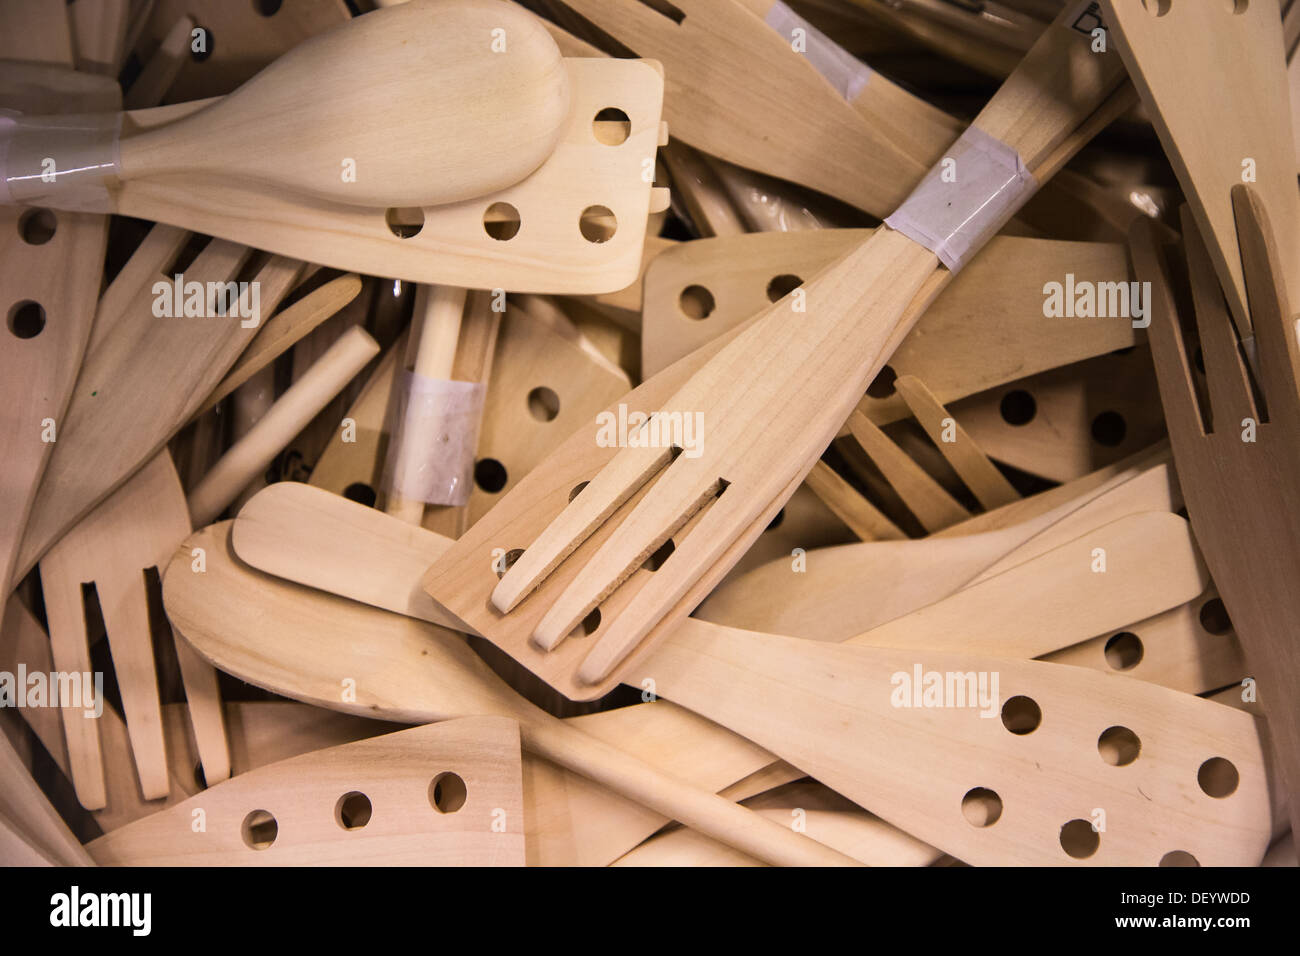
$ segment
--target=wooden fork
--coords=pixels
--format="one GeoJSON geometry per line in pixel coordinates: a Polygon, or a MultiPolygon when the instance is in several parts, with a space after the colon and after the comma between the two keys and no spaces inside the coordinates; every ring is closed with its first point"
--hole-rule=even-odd
{"type": "Polygon", "coordinates": [[[1138,278],[1152,283],[1151,348],[1178,472],[1191,521],[1255,677],[1259,702],[1267,716],[1280,770],[1287,787],[1293,831],[1300,826],[1300,707],[1294,696],[1300,681],[1300,644],[1293,632],[1300,615],[1300,522],[1300,352],[1278,252],[1260,195],[1242,184],[1231,190],[1246,291],[1258,352],[1258,379],[1253,383],[1205,242],[1186,206],[1182,211],[1183,236],[1209,397],[1208,409],[1201,403],[1189,364],[1159,227],[1149,221],[1137,222],[1130,241],[1138,278]]]}

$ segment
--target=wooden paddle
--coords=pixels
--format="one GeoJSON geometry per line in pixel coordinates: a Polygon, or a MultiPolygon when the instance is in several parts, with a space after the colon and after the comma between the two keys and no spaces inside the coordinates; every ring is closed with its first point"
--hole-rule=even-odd
{"type": "MultiPolygon", "coordinates": [[[[597,698],[618,682],[618,670],[649,649],[702,598],[783,504],[846,418],[886,357],[951,276],[931,251],[892,229],[882,229],[809,283],[805,291],[812,308],[791,336],[785,312],[798,300],[788,296],[745,325],[684,383],[668,370],[659,374],[681,386],[635,392],[609,414],[626,423],[629,409],[683,431],[686,423],[708,422],[704,443],[675,454],[672,442],[684,447],[682,435],[638,440],[640,446],[598,432],[597,443],[629,446],[602,450],[603,469],[580,468],[592,441],[591,433],[575,435],[532,473],[428,573],[425,586],[447,609],[573,700],[597,698]],[[676,549],[650,581],[618,608],[610,600],[630,574],[671,537],[676,549]],[[495,587],[476,574],[495,547],[525,551],[495,587]],[[586,619],[590,631],[598,605],[601,614],[593,647],[565,638],[586,619]],[[644,402],[651,391],[663,404],[644,402]]],[[[1092,115],[1123,78],[1115,56],[1094,53],[1063,14],[977,120],[980,130],[1013,146],[1039,182],[1076,149],[1108,112],[1092,115]]]]}
{"type": "Polygon", "coordinates": [[[320,199],[362,207],[402,207],[452,203],[492,193],[521,181],[538,168],[557,146],[570,108],[568,77],[557,47],[535,17],[514,4],[468,0],[415,0],[398,8],[348,22],[297,45],[228,96],[169,124],[145,130],[125,129],[109,148],[71,136],[38,117],[24,117],[0,178],[0,194],[7,202],[32,200],[58,206],[63,177],[76,184],[87,176],[102,177],[106,185],[162,175],[203,173],[237,181],[250,180],[320,199]],[[54,159],[57,171],[69,170],[47,186],[39,176],[45,156],[54,159]],[[494,42],[495,30],[505,31],[510,42],[494,42]],[[401,123],[403,136],[390,136],[393,123],[401,123]]]}
{"type": "Polygon", "coordinates": [[[297,866],[310,865],[385,866],[523,866],[525,861],[523,794],[518,725],[508,718],[483,716],[441,722],[312,752],[251,771],[210,788],[180,804],[120,828],[91,842],[87,849],[99,865],[191,866],[297,866]]]}

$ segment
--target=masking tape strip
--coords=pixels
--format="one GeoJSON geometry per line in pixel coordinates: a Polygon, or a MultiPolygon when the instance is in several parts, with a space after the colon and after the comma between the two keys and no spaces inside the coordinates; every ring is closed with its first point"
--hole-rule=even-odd
{"type": "Polygon", "coordinates": [[[811,64],[840,94],[847,101],[853,101],[865,86],[873,73],[871,69],[801,17],[781,0],[777,0],[764,17],[767,25],[794,43],[801,36],[794,31],[802,30],[803,54],[811,64]]]}
{"type": "Polygon", "coordinates": [[[29,116],[8,109],[0,111],[0,202],[33,205],[47,204],[74,211],[111,212],[108,183],[119,176],[121,167],[120,150],[121,114],[109,113],[69,115],[29,116]]]}
{"type": "Polygon", "coordinates": [[[1015,214],[1036,188],[1035,179],[1024,165],[1016,150],[975,126],[970,126],[885,223],[932,251],[953,273],[1015,214]]]}
{"type": "Polygon", "coordinates": [[[397,423],[390,441],[385,471],[387,493],[436,505],[462,506],[469,500],[477,442],[484,405],[485,391],[483,384],[430,378],[409,371],[404,373],[394,419],[397,423]]]}

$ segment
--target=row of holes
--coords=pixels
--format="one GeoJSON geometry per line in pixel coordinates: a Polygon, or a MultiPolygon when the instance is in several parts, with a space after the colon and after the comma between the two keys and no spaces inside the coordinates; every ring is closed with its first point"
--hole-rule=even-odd
{"type": "MultiPolygon", "coordinates": [[[[46,323],[46,311],[37,301],[25,299],[13,304],[6,316],[6,326],[13,335],[21,339],[32,339],[41,333],[46,323]]],[[[53,211],[42,208],[32,208],[24,212],[18,219],[17,228],[21,239],[28,245],[43,245],[53,239],[58,227],[58,221],[53,211]]]]}
{"type": "MultiPolygon", "coordinates": [[[[454,772],[444,772],[434,778],[428,787],[428,799],[433,809],[441,814],[455,813],[464,806],[468,795],[464,780],[454,772]]],[[[241,835],[246,845],[253,850],[266,850],[274,844],[278,836],[278,821],[268,810],[258,809],[246,814],[241,826],[241,835]]],[[[339,798],[335,806],[334,819],[341,829],[348,831],[363,829],[371,820],[373,809],[370,799],[361,791],[350,791],[339,798]]]]}
{"type": "MultiPolygon", "coordinates": [[[[1119,671],[1131,670],[1140,663],[1144,655],[1144,646],[1139,636],[1133,632],[1123,631],[1112,636],[1104,645],[1104,656],[1108,665],[1113,669],[1119,671]]],[[[1199,621],[1202,628],[1212,635],[1221,636],[1230,633],[1232,626],[1224,604],[1220,598],[1212,598],[1202,605],[1199,612],[1199,621]]]]}
{"type": "MultiPolygon", "coordinates": [[[[683,316],[696,321],[704,321],[716,310],[716,300],[708,288],[698,284],[692,284],[684,288],[679,294],[678,304],[683,316]]],[[[802,278],[794,274],[784,273],[775,276],[770,280],[766,288],[766,296],[770,302],[776,303],[803,284],[802,278]]]]}
{"type": "MultiPolygon", "coordinates": [[[[1096,742],[1099,755],[1107,764],[1118,767],[1130,766],[1141,753],[1141,739],[1129,728],[1117,725],[1103,731],[1096,742]]],[[[1224,757],[1210,757],[1198,767],[1197,781],[1201,791],[1211,798],[1224,799],[1236,791],[1240,777],[1234,765],[1224,757]]],[[[1001,818],[1003,806],[1000,796],[988,787],[974,787],[962,797],[961,810],[966,820],[977,828],[992,826],[1001,818]]],[[[1006,699],[1001,710],[1001,722],[1009,732],[1018,736],[1028,735],[1038,729],[1042,721],[1041,707],[1032,699],[1022,694],[1006,699]]],[[[1060,846],[1071,858],[1084,859],[1093,855],[1100,846],[1100,835],[1088,820],[1074,819],[1061,826],[1059,838],[1060,846]]],[[[1199,865],[1192,855],[1180,850],[1164,855],[1160,865],[1199,865]]]]}
{"type": "MultiPolygon", "coordinates": [[[[580,233],[584,239],[593,244],[603,243],[611,239],[617,231],[617,217],[607,206],[597,204],[586,207],[580,215],[578,225],[580,233]]],[[[496,202],[488,207],[483,216],[483,226],[487,235],[497,241],[509,241],[519,234],[522,222],[518,209],[510,203],[496,202]]],[[[386,210],[384,218],[391,233],[401,239],[408,239],[420,234],[424,224],[424,211],[418,207],[393,207],[386,210]]]]}

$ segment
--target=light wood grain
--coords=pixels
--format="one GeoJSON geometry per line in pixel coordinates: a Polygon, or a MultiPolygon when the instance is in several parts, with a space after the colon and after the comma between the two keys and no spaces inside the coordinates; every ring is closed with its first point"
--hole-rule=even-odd
{"type": "Polygon", "coordinates": [[[122,827],[88,844],[91,855],[102,865],[237,866],[364,865],[522,866],[525,860],[523,794],[518,725],[505,717],[468,717],[371,738],[298,756],[240,775],[167,810],[122,827]],[[440,810],[434,802],[434,785],[442,774],[453,774],[463,782],[463,802],[453,809],[440,810]],[[257,834],[249,834],[248,815],[260,810],[273,816],[277,829],[269,846],[255,846],[257,834]],[[369,811],[362,826],[342,815],[345,796],[362,793],[369,811]]]}

